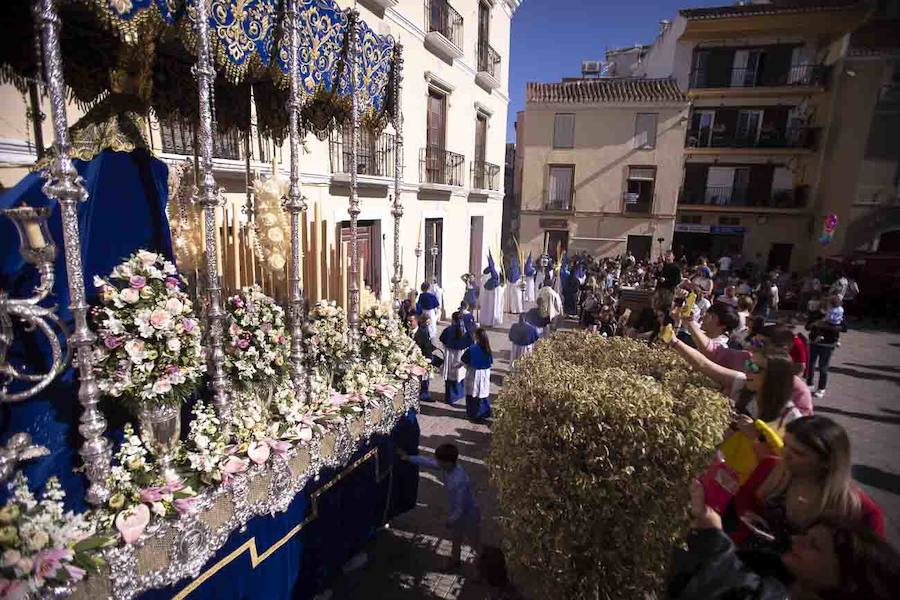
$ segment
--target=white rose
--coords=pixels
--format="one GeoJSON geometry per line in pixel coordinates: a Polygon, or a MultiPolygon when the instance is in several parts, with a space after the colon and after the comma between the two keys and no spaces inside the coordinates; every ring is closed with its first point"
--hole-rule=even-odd
{"type": "Polygon", "coordinates": [[[133,339],[126,342],[124,346],[125,351],[132,360],[132,362],[139,363],[145,355],[144,349],[146,348],[143,340],[133,339]]]}
{"type": "Polygon", "coordinates": [[[149,299],[153,297],[155,293],[151,286],[145,286],[139,290],[139,294],[141,298],[145,299],[149,299]]]}
{"type": "Polygon", "coordinates": [[[44,530],[38,530],[27,540],[27,544],[30,549],[34,551],[38,551],[44,548],[49,542],[49,536],[44,530]]]}
{"type": "Polygon", "coordinates": [[[5,567],[9,567],[15,565],[21,558],[21,554],[17,550],[13,549],[8,549],[3,553],[2,558],[2,565],[5,567]]]}
{"type": "Polygon", "coordinates": [[[181,341],[177,338],[170,338],[166,343],[167,349],[172,352],[177,354],[181,348],[181,341]]]}
{"type": "Polygon", "coordinates": [[[158,260],[158,256],[156,253],[150,252],[146,250],[139,250],[136,255],[137,257],[146,268],[152,265],[158,260]]]}
{"type": "Polygon", "coordinates": [[[133,288],[129,287],[124,289],[119,292],[119,298],[124,302],[130,304],[134,304],[138,302],[140,298],[140,291],[133,288]]]}
{"type": "Polygon", "coordinates": [[[174,315],[180,315],[184,309],[184,305],[182,301],[177,298],[170,298],[166,301],[165,306],[166,310],[167,310],[174,315]]]}
{"type": "Polygon", "coordinates": [[[202,434],[198,434],[194,440],[195,444],[199,449],[203,450],[207,448],[211,440],[206,436],[202,434]]]}
{"type": "Polygon", "coordinates": [[[167,377],[164,377],[154,382],[152,389],[153,393],[157,395],[160,395],[168,393],[172,390],[172,385],[167,377]]]}

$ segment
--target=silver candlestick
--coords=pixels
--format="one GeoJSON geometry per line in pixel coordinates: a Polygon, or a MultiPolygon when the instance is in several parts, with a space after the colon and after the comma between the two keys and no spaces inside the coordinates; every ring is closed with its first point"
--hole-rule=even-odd
{"type": "Polygon", "coordinates": [[[435,244],[429,250],[431,258],[432,274],[432,279],[435,283],[437,281],[436,270],[436,260],[439,253],[439,247],[435,244]]]}
{"type": "Polygon", "coordinates": [[[360,123],[358,93],[357,87],[359,62],[358,57],[358,30],[359,14],[354,8],[348,11],[349,21],[348,35],[349,39],[349,64],[351,99],[351,163],[354,167],[350,171],[350,191],[348,212],[350,217],[350,267],[348,297],[349,308],[348,317],[350,336],[350,346],[353,351],[358,350],[358,331],[360,307],[360,291],[358,283],[359,267],[358,226],[358,217],[360,213],[358,193],[357,170],[355,166],[358,162],[358,137],[360,123]]]}
{"type": "Polygon", "coordinates": [[[418,288],[417,278],[418,278],[420,258],[422,257],[423,251],[421,246],[421,242],[419,241],[416,246],[414,250],[414,254],[416,257],[416,270],[414,276],[413,288],[418,288]]]}
{"type": "Polygon", "coordinates": [[[52,209],[44,208],[19,207],[2,211],[16,226],[20,240],[20,252],[26,262],[35,266],[40,274],[40,281],[29,297],[13,299],[0,290],[0,402],[15,402],[32,397],[44,389],[64,370],[71,356],[71,347],[68,343],[64,354],[54,327],[61,331],[65,340],[71,333],[56,313],[56,305],[48,308],[38,305],[51,293],[55,280],[54,267],[56,247],[51,238],[47,224],[52,209]],[[21,372],[5,358],[14,338],[14,320],[23,323],[26,330],[38,330],[43,334],[51,348],[51,365],[45,373],[34,374],[21,372]],[[33,385],[21,391],[12,393],[6,388],[11,381],[27,382],[33,385]]]}
{"type": "Polygon", "coordinates": [[[200,168],[199,201],[204,210],[206,257],[206,289],[208,301],[207,314],[207,360],[215,410],[221,421],[226,424],[230,422],[229,394],[224,369],[225,356],[223,346],[223,310],[217,260],[216,219],[216,209],[221,205],[221,197],[216,189],[212,163],[213,128],[211,91],[215,75],[212,64],[209,24],[210,0],[198,0],[196,5],[197,59],[194,69],[197,80],[199,96],[199,122],[198,143],[200,168]]]}
{"type": "Polygon", "coordinates": [[[54,0],[37,0],[35,15],[40,21],[46,84],[50,101],[54,135],[54,155],[49,170],[43,174],[47,180],[42,189],[46,196],[59,202],[62,222],[64,249],[71,310],[75,323],[74,335],[68,341],[75,349],[80,381],[78,399],[83,408],[78,431],[85,438],[79,451],[89,480],[86,498],[92,505],[104,504],[110,496],[107,480],[110,471],[111,449],[109,442],[104,435],[107,423],[98,406],[100,391],[94,376],[92,346],[96,338],[87,323],[88,306],[85,295],[77,205],[87,199],[87,192],[69,156],[70,149],[66,111],[66,94],[60,46],[60,23],[54,0]]]}
{"type": "Polygon", "coordinates": [[[394,255],[392,280],[394,308],[393,315],[397,315],[402,301],[401,292],[401,284],[402,274],[400,244],[400,225],[403,214],[400,192],[402,172],[403,154],[401,98],[403,58],[402,54],[402,45],[397,43],[394,50],[393,79],[394,115],[394,126],[395,130],[394,145],[394,194],[392,212],[394,220],[394,255]]]}
{"type": "Polygon", "coordinates": [[[289,0],[286,14],[290,64],[288,73],[290,85],[289,118],[290,172],[288,195],[283,198],[283,207],[288,211],[290,219],[291,250],[289,286],[290,290],[290,333],[291,337],[290,358],[290,370],[295,392],[299,398],[304,398],[306,387],[306,376],[303,366],[303,326],[305,306],[301,288],[301,213],[308,208],[301,191],[299,177],[300,143],[299,121],[300,103],[300,91],[299,58],[300,36],[298,24],[298,0],[289,0]]]}

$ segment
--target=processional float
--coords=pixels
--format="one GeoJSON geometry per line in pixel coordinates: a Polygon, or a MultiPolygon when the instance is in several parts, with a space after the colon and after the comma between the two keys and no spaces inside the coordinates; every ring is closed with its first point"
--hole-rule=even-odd
{"type": "Polygon", "coordinates": [[[24,47],[19,36],[0,42],[0,76],[21,88],[37,89],[48,98],[55,142],[35,172],[3,197],[4,233],[18,232],[18,247],[5,235],[0,296],[0,399],[12,415],[0,441],[0,476],[13,483],[0,512],[0,543],[5,553],[0,578],[4,593],[32,597],[133,598],[167,586],[183,599],[220,567],[202,571],[230,537],[258,515],[287,512],[298,494],[327,468],[342,469],[366,441],[390,433],[416,403],[426,364],[393,315],[401,297],[400,253],[402,124],[400,109],[402,47],[389,36],[376,35],[355,10],[340,10],[332,0],[37,0],[7,9],[8,30],[35,31],[35,46],[24,47]],[[280,307],[253,287],[225,299],[219,275],[216,211],[224,200],[214,178],[214,138],[218,130],[250,128],[250,101],[256,101],[258,128],[278,143],[287,137],[290,153],[288,189],[281,203],[291,222],[287,322],[280,307]],[[337,126],[351,127],[349,219],[350,238],[347,316],[327,303],[307,311],[302,282],[301,219],[308,207],[300,183],[301,142],[307,131],[322,136],[337,126]],[[195,128],[196,187],[193,200],[203,232],[202,296],[191,299],[174,264],[159,180],[166,172],[147,150],[139,132],[148,113],[189,121],[195,128]],[[392,306],[361,312],[357,231],[360,208],[357,178],[360,126],[378,131],[391,123],[394,129],[392,306]],[[77,419],[79,472],[65,458],[66,418],[77,419]],[[27,521],[28,505],[54,510],[56,534],[27,521]],[[73,100],[88,112],[70,133],[66,106],[73,100]],[[116,215],[100,215],[102,201],[117,193],[116,215]],[[185,400],[194,407],[184,436],[180,424],[185,400]],[[101,240],[100,225],[123,232],[101,240]],[[192,380],[206,380],[206,390],[193,393],[192,380]],[[44,505],[32,496],[46,482],[44,505]],[[57,424],[49,434],[37,424],[49,420],[57,424]],[[202,355],[196,323],[204,322],[202,355]]]}

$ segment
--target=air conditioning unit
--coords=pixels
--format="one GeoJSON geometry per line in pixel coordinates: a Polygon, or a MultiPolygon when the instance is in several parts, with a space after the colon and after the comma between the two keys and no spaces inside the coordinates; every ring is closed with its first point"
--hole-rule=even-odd
{"type": "Polygon", "coordinates": [[[586,76],[589,75],[599,75],[601,71],[601,61],[597,60],[586,60],[582,62],[582,75],[586,76]]]}

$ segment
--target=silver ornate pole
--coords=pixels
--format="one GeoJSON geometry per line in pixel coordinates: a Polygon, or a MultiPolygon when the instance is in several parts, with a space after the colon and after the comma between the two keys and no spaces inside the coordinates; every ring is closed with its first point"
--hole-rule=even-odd
{"type": "Polygon", "coordinates": [[[60,22],[53,0],[40,0],[40,7],[37,12],[40,20],[44,54],[43,59],[47,91],[50,99],[52,120],[55,138],[55,155],[45,176],[47,180],[42,189],[46,196],[59,202],[62,222],[64,250],[70,300],[70,307],[75,323],[74,336],[68,341],[75,349],[75,363],[79,370],[79,384],[78,399],[83,408],[78,431],[85,438],[79,452],[83,460],[89,483],[86,498],[92,505],[102,505],[110,496],[107,480],[110,471],[111,447],[104,434],[108,423],[97,406],[100,398],[100,391],[94,376],[92,347],[95,337],[87,322],[88,307],[85,294],[77,205],[87,199],[88,194],[69,156],[69,144],[65,87],[60,46],[60,22]]]}
{"type": "Polygon", "coordinates": [[[349,12],[349,53],[351,100],[352,98],[350,191],[348,212],[350,217],[350,269],[348,299],[349,306],[348,317],[350,328],[350,345],[353,350],[358,349],[358,330],[360,307],[360,291],[358,283],[359,270],[358,225],[358,217],[360,213],[358,193],[357,170],[358,158],[359,110],[357,83],[358,77],[358,57],[357,53],[359,13],[352,8],[349,12]]]}
{"type": "Polygon", "coordinates": [[[223,331],[223,310],[217,260],[216,209],[221,204],[213,174],[212,159],[212,124],[211,89],[214,82],[214,72],[211,59],[209,22],[210,0],[198,0],[196,5],[197,11],[197,62],[195,66],[199,100],[199,116],[198,143],[200,167],[199,201],[204,210],[208,305],[207,310],[208,331],[207,342],[207,359],[214,406],[219,417],[224,424],[229,422],[231,412],[224,368],[223,331]]]}
{"type": "Polygon", "coordinates": [[[302,330],[304,317],[304,301],[301,289],[301,229],[300,214],[307,209],[306,203],[301,191],[299,178],[300,140],[299,124],[300,98],[299,54],[300,42],[298,0],[289,0],[286,14],[289,39],[289,74],[290,88],[289,111],[290,174],[288,195],[283,200],[283,204],[290,216],[291,252],[289,285],[290,289],[290,320],[291,346],[290,350],[291,378],[294,384],[295,394],[302,398],[306,390],[303,362],[302,330]]]}
{"type": "Polygon", "coordinates": [[[402,172],[403,152],[401,96],[403,59],[402,54],[402,45],[398,42],[395,47],[393,68],[394,76],[394,84],[393,95],[395,104],[394,111],[394,126],[395,130],[394,145],[394,194],[392,212],[394,220],[393,250],[394,254],[392,279],[394,310],[392,314],[397,315],[402,301],[401,294],[401,286],[400,225],[403,212],[400,191],[402,172]]]}

